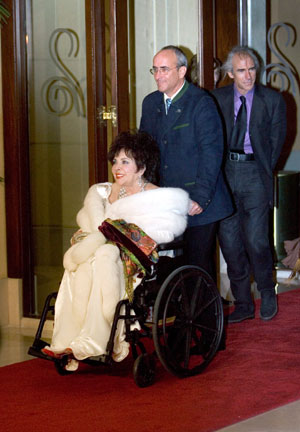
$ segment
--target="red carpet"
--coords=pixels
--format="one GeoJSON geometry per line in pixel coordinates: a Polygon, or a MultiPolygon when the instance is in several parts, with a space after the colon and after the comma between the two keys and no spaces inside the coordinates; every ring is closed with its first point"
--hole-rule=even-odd
{"type": "Polygon", "coordinates": [[[1,430],[23,432],[40,430],[46,432],[75,431],[92,432],[181,432],[185,430],[189,432],[213,431],[298,399],[300,395],[300,289],[279,295],[279,313],[271,322],[263,322],[259,318],[227,327],[227,349],[219,353],[203,374],[192,378],[182,380],[175,378],[158,365],[157,383],[145,389],[138,388],[133,381],[131,358],[109,370],[105,367],[91,367],[83,364],[80,371],[73,375],[62,377],[57,374],[52,363],[38,359],[0,368],[0,420],[1,430]]]}

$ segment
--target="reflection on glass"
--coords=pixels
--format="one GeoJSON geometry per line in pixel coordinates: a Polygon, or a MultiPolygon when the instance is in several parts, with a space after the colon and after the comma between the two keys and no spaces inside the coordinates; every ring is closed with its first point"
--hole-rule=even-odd
{"type": "Polygon", "coordinates": [[[85,0],[37,0],[27,1],[28,54],[28,79],[30,142],[31,205],[32,232],[34,249],[35,313],[40,314],[47,294],[57,290],[63,271],[62,263],[64,251],[69,247],[69,240],[76,228],[75,218],[88,188],[88,149],[87,136],[86,97],[85,9],[85,0]]]}

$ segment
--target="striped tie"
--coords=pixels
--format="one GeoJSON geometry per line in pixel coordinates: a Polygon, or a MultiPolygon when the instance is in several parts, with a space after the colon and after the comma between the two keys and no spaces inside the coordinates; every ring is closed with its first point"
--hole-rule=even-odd
{"type": "Polygon", "coordinates": [[[171,98],[167,98],[166,101],[166,114],[168,114],[168,111],[172,101],[171,98]]]}

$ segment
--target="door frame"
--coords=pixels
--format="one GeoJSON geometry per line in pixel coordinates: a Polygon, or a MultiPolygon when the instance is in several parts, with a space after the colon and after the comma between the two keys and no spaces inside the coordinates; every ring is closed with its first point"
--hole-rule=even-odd
{"type": "MultiPolygon", "coordinates": [[[[26,51],[25,2],[14,0],[6,0],[7,7],[11,14],[1,32],[2,78],[3,124],[5,184],[6,222],[7,254],[7,272],[8,278],[23,278],[23,284],[27,285],[33,279],[32,274],[33,263],[31,250],[29,246],[31,242],[31,225],[30,208],[28,204],[30,196],[29,189],[30,182],[29,171],[28,121],[27,116],[28,105],[26,84],[27,80],[26,51]]],[[[23,295],[23,310],[31,311],[34,299],[29,292],[27,296],[23,295]]]]}
{"type": "Polygon", "coordinates": [[[106,77],[106,70],[105,66],[106,62],[105,33],[105,5],[103,0],[85,0],[86,41],[86,54],[87,92],[87,108],[88,130],[88,149],[89,171],[89,185],[99,182],[107,181],[108,170],[107,167],[107,136],[105,127],[100,127],[98,116],[97,108],[101,106],[106,106],[106,87],[105,83],[106,77]]]}

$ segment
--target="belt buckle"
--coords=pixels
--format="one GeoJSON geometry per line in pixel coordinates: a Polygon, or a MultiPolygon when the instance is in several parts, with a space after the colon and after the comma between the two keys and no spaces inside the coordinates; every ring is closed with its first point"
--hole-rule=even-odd
{"type": "Polygon", "coordinates": [[[238,161],[239,159],[239,154],[237,153],[229,152],[229,160],[234,161],[238,161]]]}

